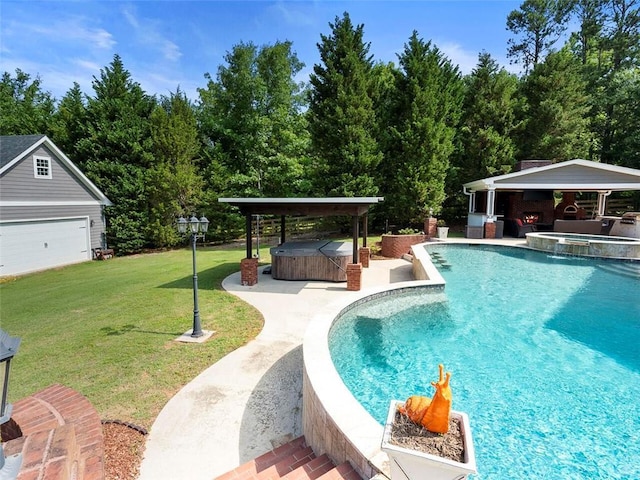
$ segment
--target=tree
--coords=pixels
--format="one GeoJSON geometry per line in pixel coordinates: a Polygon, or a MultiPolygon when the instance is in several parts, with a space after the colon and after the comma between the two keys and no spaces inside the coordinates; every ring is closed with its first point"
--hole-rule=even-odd
{"type": "Polygon", "coordinates": [[[637,66],[638,62],[638,55],[640,52],[640,19],[639,0],[610,0],[611,11],[608,17],[607,32],[607,42],[612,52],[612,69],[614,72],[632,66],[637,66]]]}
{"type": "Polygon", "coordinates": [[[525,0],[521,5],[519,10],[511,11],[507,18],[507,29],[515,35],[522,35],[521,40],[509,39],[508,57],[513,58],[513,62],[522,64],[525,70],[528,71],[542,60],[545,54],[549,52],[565,30],[572,4],[571,0],[525,0]]]}
{"type": "Polygon", "coordinates": [[[515,158],[515,145],[512,137],[517,126],[515,115],[518,89],[518,79],[499,66],[488,53],[484,52],[479,55],[478,64],[471,74],[465,78],[465,94],[462,117],[458,131],[459,148],[457,166],[459,173],[456,178],[458,185],[480,178],[508,173],[513,165],[515,158]]]}
{"type": "Polygon", "coordinates": [[[100,71],[100,78],[94,77],[93,86],[95,97],[88,97],[87,109],[86,136],[77,143],[77,162],[89,178],[115,203],[107,209],[107,236],[109,243],[121,253],[131,253],[151,245],[147,236],[149,220],[149,206],[145,181],[145,170],[153,165],[152,142],[150,131],[149,117],[156,103],[155,99],[145,94],[140,85],[132,80],[130,74],[124,67],[120,57],[116,54],[111,64],[100,71]]]}
{"type": "Polygon", "coordinates": [[[87,111],[84,94],[82,92],[78,83],[74,81],[74,86],[65,95],[60,102],[52,119],[52,139],[56,144],[72,161],[77,162],[78,160],[76,153],[77,144],[86,136],[86,123],[87,111]]]}
{"type": "Polygon", "coordinates": [[[147,172],[145,181],[150,205],[148,231],[148,238],[157,246],[169,246],[177,244],[180,240],[175,227],[175,219],[181,215],[191,215],[198,211],[202,194],[202,181],[194,161],[199,154],[200,148],[195,112],[185,94],[179,90],[167,97],[163,97],[152,113],[150,119],[151,136],[153,144],[152,150],[156,161],[147,172]]]}
{"type": "Polygon", "coordinates": [[[527,103],[526,110],[526,124],[519,138],[519,159],[530,159],[535,158],[552,160],[556,162],[587,156],[591,138],[588,128],[587,114],[588,108],[584,79],[581,74],[581,66],[579,60],[570,53],[568,49],[549,54],[543,63],[538,64],[523,82],[522,90],[527,103]]]}
{"type": "Polygon", "coordinates": [[[390,137],[385,146],[385,160],[382,170],[382,192],[385,196],[385,212],[398,223],[414,223],[423,221],[429,212],[439,212],[445,199],[445,182],[451,156],[454,150],[453,140],[461,109],[463,86],[458,70],[436,47],[418,37],[418,33],[414,31],[399,58],[400,71],[396,80],[395,100],[389,125],[390,137]]]}
{"type": "Polygon", "coordinates": [[[0,135],[15,135],[50,134],[50,124],[55,108],[54,101],[49,92],[43,92],[41,88],[41,80],[37,76],[32,82],[30,75],[17,68],[14,78],[8,72],[4,72],[0,81],[0,135]]]}
{"type": "Polygon", "coordinates": [[[607,163],[611,163],[632,168],[640,169],[640,72],[638,68],[629,68],[615,73],[611,81],[610,96],[608,101],[616,115],[611,118],[610,128],[611,136],[607,151],[603,152],[603,158],[607,163]]]}
{"type": "Polygon", "coordinates": [[[224,57],[228,65],[219,67],[216,82],[207,74],[207,88],[199,90],[200,97],[199,114],[201,129],[209,144],[208,158],[226,170],[230,178],[227,193],[245,196],[250,195],[289,196],[299,187],[302,174],[301,166],[308,148],[308,138],[301,110],[303,106],[300,85],[293,80],[303,65],[292,51],[290,42],[278,43],[258,49],[255,45],[242,43],[236,46],[224,57]]]}
{"type": "Polygon", "coordinates": [[[378,188],[375,182],[375,170],[381,159],[378,145],[372,134],[376,126],[375,115],[370,91],[371,83],[372,60],[368,53],[370,45],[363,42],[363,25],[354,27],[346,11],[341,18],[336,17],[335,23],[329,24],[332,30],[330,35],[321,35],[321,42],[318,46],[322,63],[314,65],[310,80],[310,103],[308,112],[309,128],[314,154],[314,177],[317,193],[330,196],[368,196],[377,194],[378,188]]]}
{"type": "Polygon", "coordinates": [[[593,54],[599,50],[603,27],[605,22],[605,5],[607,0],[576,0],[573,9],[579,23],[579,31],[572,34],[574,44],[576,53],[582,61],[582,64],[586,66],[592,58],[599,58],[599,56],[593,54]]]}

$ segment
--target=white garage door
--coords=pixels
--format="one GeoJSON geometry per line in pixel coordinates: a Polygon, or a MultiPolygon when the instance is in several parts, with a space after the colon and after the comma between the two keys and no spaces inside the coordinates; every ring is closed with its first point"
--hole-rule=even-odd
{"type": "Polygon", "coordinates": [[[79,262],[91,259],[88,223],[88,218],[77,218],[46,221],[0,223],[0,275],[15,275],[79,262]]]}

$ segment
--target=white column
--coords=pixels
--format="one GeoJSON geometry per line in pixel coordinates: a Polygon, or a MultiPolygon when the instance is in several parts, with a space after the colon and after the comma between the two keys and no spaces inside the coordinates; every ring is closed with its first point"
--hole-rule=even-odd
{"type": "Polygon", "coordinates": [[[610,195],[612,191],[599,191],[598,194],[597,210],[597,214],[601,216],[604,216],[606,211],[606,197],[610,195]]]}
{"type": "Polygon", "coordinates": [[[495,188],[490,188],[487,192],[487,212],[488,219],[487,217],[487,222],[491,223],[495,222],[496,218],[495,213],[495,199],[496,201],[495,192],[495,188]]]}

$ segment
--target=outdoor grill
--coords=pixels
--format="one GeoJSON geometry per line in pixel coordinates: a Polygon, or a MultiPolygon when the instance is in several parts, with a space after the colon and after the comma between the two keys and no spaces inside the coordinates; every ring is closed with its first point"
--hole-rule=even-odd
{"type": "Polygon", "coordinates": [[[610,232],[611,235],[634,238],[640,238],[640,212],[627,212],[622,215],[620,219],[616,221],[610,232]]]}

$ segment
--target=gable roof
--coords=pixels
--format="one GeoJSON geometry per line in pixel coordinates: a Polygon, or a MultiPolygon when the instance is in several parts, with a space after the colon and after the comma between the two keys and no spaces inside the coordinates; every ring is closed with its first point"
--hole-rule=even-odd
{"type": "Polygon", "coordinates": [[[469,192],[489,190],[551,190],[574,191],[623,191],[640,190],[640,170],[579,159],[576,159],[545,166],[530,168],[521,171],[483,179],[463,184],[465,191],[469,192]]]}
{"type": "Polygon", "coordinates": [[[93,194],[94,194],[101,204],[108,206],[114,205],[97,186],[87,178],[73,162],[45,135],[17,135],[13,136],[0,136],[0,175],[12,168],[15,164],[21,161],[32,152],[41,146],[46,146],[57,158],[61,163],[65,165],[74,176],[93,194]]]}

